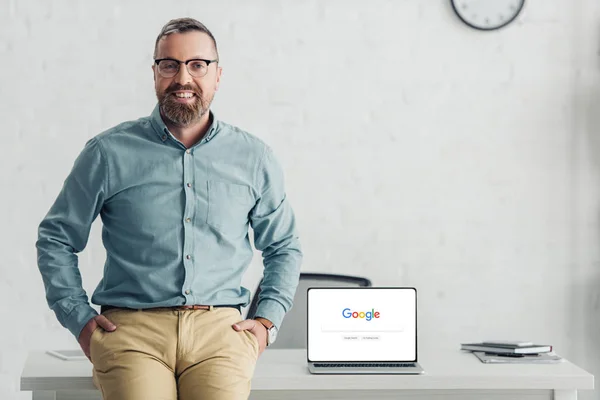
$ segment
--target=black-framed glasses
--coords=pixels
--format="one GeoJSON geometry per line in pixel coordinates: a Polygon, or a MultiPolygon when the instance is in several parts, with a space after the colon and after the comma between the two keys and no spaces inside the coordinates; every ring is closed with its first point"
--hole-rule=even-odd
{"type": "Polygon", "coordinates": [[[165,78],[171,78],[178,74],[181,64],[185,64],[190,75],[194,77],[201,77],[205,76],[211,63],[217,63],[218,59],[209,60],[203,59],[192,59],[185,61],[181,61],[171,58],[164,58],[162,59],[154,59],[156,65],[157,65],[159,74],[165,78]]]}

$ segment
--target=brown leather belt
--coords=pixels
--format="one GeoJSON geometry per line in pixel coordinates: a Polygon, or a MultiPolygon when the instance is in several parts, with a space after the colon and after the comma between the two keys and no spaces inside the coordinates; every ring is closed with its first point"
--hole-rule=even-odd
{"type": "Polygon", "coordinates": [[[239,305],[190,305],[172,306],[151,308],[139,309],[130,308],[124,307],[120,307],[108,305],[101,305],[101,313],[105,312],[112,309],[120,309],[138,311],[164,310],[209,310],[212,308],[234,308],[241,312],[241,306],[239,305]]]}

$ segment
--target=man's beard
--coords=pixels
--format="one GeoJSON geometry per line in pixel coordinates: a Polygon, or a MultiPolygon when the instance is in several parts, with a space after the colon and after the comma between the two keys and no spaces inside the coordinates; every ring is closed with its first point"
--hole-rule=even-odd
{"type": "Polygon", "coordinates": [[[158,102],[163,115],[175,125],[184,127],[189,126],[198,121],[204,115],[208,112],[214,95],[209,98],[203,96],[203,93],[196,87],[176,85],[166,89],[162,94],[157,93],[158,102]],[[178,103],[174,94],[175,91],[182,91],[180,90],[193,91],[194,95],[193,102],[189,104],[178,103]]]}

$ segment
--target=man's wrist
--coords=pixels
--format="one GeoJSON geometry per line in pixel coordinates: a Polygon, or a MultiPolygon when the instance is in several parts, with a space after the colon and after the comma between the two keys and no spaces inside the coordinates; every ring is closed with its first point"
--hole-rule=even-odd
{"type": "Polygon", "coordinates": [[[271,328],[274,324],[269,320],[265,318],[261,317],[255,317],[254,319],[263,325],[267,330],[271,328]]]}

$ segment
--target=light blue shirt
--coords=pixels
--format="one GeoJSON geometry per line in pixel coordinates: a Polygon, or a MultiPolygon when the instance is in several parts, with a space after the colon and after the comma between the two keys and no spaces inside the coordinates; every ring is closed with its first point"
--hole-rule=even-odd
{"type": "Polygon", "coordinates": [[[47,302],[61,324],[77,337],[87,322],[96,315],[82,286],[77,254],[86,247],[92,223],[99,214],[103,223],[102,238],[107,254],[103,276],[91,298],[92,304],[139,308],[197,304],[210,305],[249,305],[250,291],[241,286],[241,279],[253,256],[248,227],[254,230],[254,245],[263,255],[264,273],[256,316],[265,317],[279,327],[286,312],[290,309],[298,282],[302,253],[296,229],[294,213],[286,196],[282,168],[267,145],[252,135],[215,118],[202,140],[188,149],[167,130],[157,105],[150,116],[123,123],[89,140],[78,157],[57,198],[39,227],[38,264],[46,290],[47,302]]]}

